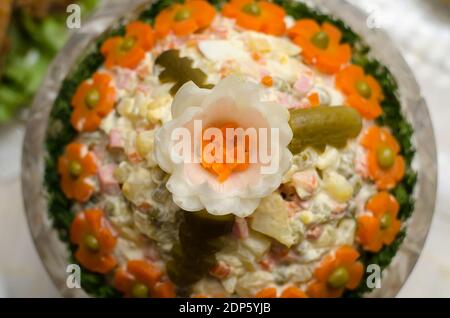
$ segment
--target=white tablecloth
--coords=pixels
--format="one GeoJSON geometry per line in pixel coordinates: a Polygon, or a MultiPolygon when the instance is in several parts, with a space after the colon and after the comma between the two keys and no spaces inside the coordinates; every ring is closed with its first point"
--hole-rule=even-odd
{"type": "MultiPolygon", "coordinates": [[[[372,13],[368,22],[369,26],[380,26],[388,30],[404,54],[414,71],[430,108],[438,145],[439,157],[439,181],[438,196],[435,217],[425,248],[415,269],[399,295],[401,297],[450,297],[450,253],[448,247],[450,240],[450,113],[450,8],[439,0],[369,0],[348,0],[372,13]]],[[[23,209],[22,196],[19,177],[20,167],[21,144],[24,133],[23,123],[15,123],[0,128],[0,296],[19,297],[54,297],[58,295],[39,259],[29,233],[23,209]]]]}

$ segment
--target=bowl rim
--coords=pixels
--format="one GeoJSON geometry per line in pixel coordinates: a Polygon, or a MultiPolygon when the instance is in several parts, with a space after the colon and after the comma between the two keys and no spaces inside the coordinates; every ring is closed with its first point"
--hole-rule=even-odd
{"type": "MultiPolygon", "coordinates": [[[[23,145],[22,162],[22,192],[28,225],[41,260],[56,288],[64,297],[87,297],[85,290],[68,288],[66,283],[67,277],[66,268],[69,256],[67,246],[59,240],[58,235],[49,218],[44,183],[45,141],[49,116],[62,82],[93,42],[110,27],[117,24],[117,18],[135,18],[144,6],[151,6],[156,1],[148,0],[111,0],[103,3],[84,23],[81,29],[73,33],[65,46],[51,64],[32,105],[23,145]]],[[[302,0],[311,7],[341,19],[367,42],[371,49],[371,54],[387,66],[397,80],[402,111],[414,129],[413,141],[417,150],[413,164],[414,168],[419,174],[415,190],[416,205],[411,217],[407,222],[407,232],[406,237],[390,265],[383,273],[383,281],[388,282],[364,297],[395,297],[412,271],[419,258],[432,222],[435,206],[437,187],[437,154],[432,122],[425,100],[421,95],[419,86],[410,68],[386,32],[381,29],[370,29],[367,25],[369,15],[345,0],[330,1],[322,0],[302,0]]]]}

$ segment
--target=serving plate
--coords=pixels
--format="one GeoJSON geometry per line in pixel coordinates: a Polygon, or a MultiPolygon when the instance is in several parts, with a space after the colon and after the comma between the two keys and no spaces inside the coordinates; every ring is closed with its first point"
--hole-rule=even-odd
{"type": "MultiPolygon", "coordinates": [[[[69,288],[66,283],[68,275],[66,271],[69,255],[66,245],[61,242],[48,217],[44,183],[45,149],[45,140],[49,116],[52,107],[63,80],[70,72],[79,60],[89,52],[98,37],[121,19],[130,20],[137,17],[138,13],[152,3],[147,0],[132,0],[126,1],[111,0],[104,3],[83,25],[81,29],[75,31],[66,45],[53,62],[33,103],[24,143],[22,166],[22,183],[25,208],[30,229],[38,252],[49,274],[63,297],[86,297],[86,293],[81,289],[69,288]]],[[[418,174],[418,179],[415,191],[416,202],[414,214],[407,222],[407,235],[389,268],[384,272],[381,288],[375,290],[367,297],[395,297],[407,279],[418,259],[431,224],[435,203],[437,176],[437,160],[435,140],[432,125],[425,100],[421,96],[419,87],[409,67],[384,30],[368,28],[369,17],[364,13],[344,0],[327,1],[323,0],[304,1],[309,5],[343,20],[357,33],[361,35],[372,49],[371,54],[389,68],[398,82],[400,98],[404,114],[415,130],[413,141],[417,151],[413,165],[418,174]]]]}

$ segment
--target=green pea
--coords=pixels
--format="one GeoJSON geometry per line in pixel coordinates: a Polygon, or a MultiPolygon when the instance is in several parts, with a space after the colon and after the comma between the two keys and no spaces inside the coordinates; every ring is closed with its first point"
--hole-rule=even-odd
{"type": "Polygon", "coordinates": [[[370,98],[372,94],[372,90],[371,88],[366,81],[365,81],[360,80],[355,83],[355,87],[360,95],[365,98],[368,99],[370,98]]]}
{"type": "Polygon", "coordinates": [[[383,230],[385,230],[391,227],[392,223],[392,218],[390,214],[386,213],[380,218],[380,228],[383,230]]]}
{"type": "Polygon", "coordinates": [[[395,154],[393,150],[389,147],[385,146],[387,147],[381,147],[377,149],[377,161],[380,167],[384,169],[388,169],[392,167],[394,165],[395,161],[395,154]]]}
{"type": "Polygon", "coordinates": [[[255,16],[259,16],[261,13],[261,9],[259,5],[255,2],[251,2],[253,3],[249,3],[245,4],[242,8],[242,11],[250,15],[255,16]]]}
{"type": "Polygon", "coordinates": [[[85,100],[86,104],[88,107],[89,108],[94,108],[98,103],[100,99],[100,95],[98,90],[96,89],[91,89],[86,95],[85,100]]]}
{"type": "Polygon", "coordinates": [[[81,174],[82,172],[82,168],[81,164],[77,161],[73,160],[75,161],[70,161],[69,166],[69,172],[70,176],[74,178],[78,178],[81,174]]]}
{"type": "Polygon", "coordinates": [[[92,251],[92,252],[96,252],[99,251],[100,247],[99,243],[97,239],[94,235],[87,235],[84,239],[84,243],[88,249],[92,251]]]}
{"type": "Polygon", "coordinates": [[[126,37],[122,42],[120,45],[120,49],[125,52],[126,52],[132,49],[135,43],[136,43],[136,39],[133,37],[126,37]]]}
{"type": "Polygon", "coordinates": [[[190,18],[191,14],[190,10],[185,8],[178,10],[175,15],[174,19],[176,20],[174,21],[183,21],[189,18],[190,18]]]}
{"type": "Polygon", "coordinates": [[[323,50],[327,49],[329,44],[329,37],[327,33],[323,31],[320,31],[313,35],[312,39],[311,37],[311,42],[317,47],[323,50]]]}
{"type": "Polygon", "coordinates": [[[136,283],[132,288],[132,296],[135,298],[146,298],[148,297],[148,293],[149,291],[147,286],[141,283],[136,283]]]}
{"type": "Polygon", "coordinates": [[[327,282],[330,287],[335,288],[341,288],[345,287],[348,282],[350,278],[348,271],[345,267],[339,267],[330,275],[327,282]]]}

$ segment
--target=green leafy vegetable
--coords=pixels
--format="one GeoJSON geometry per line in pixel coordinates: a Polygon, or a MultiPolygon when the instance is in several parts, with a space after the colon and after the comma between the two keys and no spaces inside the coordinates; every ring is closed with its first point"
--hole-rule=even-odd
{"type": "Polygon", "coordinates": [[[67,29],[66,31],[64,16],[50,16],[40,21],[25,13],[20,13],[19,18],[22,26],[27,35],[42,49],[47,51],[50,54],[55,54],[63,46],[67,39],[67,29]]]}
{"type": "MultiPolygon", "coordinates": [[[[53,222],[53,226],[57,229],[60,239],[69,245],[72,255],[75,250],[75,246],[71,245],[68,231],[72,222],[74,215],[71,210],[72,202],[66,198],[60,189],[59,182],[59,177],[57,173],[57,160],[64,150],[65,146],[72,141],[76,134],[72,126],[67,124],[70,120],[72,109],[70,104],[72,96],[80,83],[91,76],[100,66],[103,62],[103,57],[98,51],[88,55],[78,66],[76,70],[64,81],[51,113],[47,136],[46,145],[47,151],[45,173],[45,181],[47,192],[47,198],[49,214],[53,222]]],[[[100,297],[119,297],[120,293],[108,283],[104,275],[90,272],[82,268],[81,283],[83,289],[88,293],[100,297]]],[[[73,258],[70,262],[77,263],[73,258]]]]}
{"type": "Polygon", "coordinates": [[[198,87],[205,88],[210,88],[213,86],[206,83],[207,75],[201,70],[197,68],[192,67],[193,60],[187,57],[179,57],[179,50],[167,50],[157,57],[154,63],[165,68],[159,75],[159,80],[163,83],[168,83],[173,82],[174,84],[169,92],[174,96],[181,86],[189,81],[193,81],[198,87]]]}
{"type": "MultiPolygon", "coordinates": [[[[10,44],[10,48],[4,62],[4,68],[0,77],[0,123],[10,120],[17,112],[21,108],[29,104],[34,94],[38,88],[44,76],[50,62],[55,55],[62,47],[67,39],[68,33],[65,24],[65,16],[63,13],[50,16],[43,19],[37,19],[24,12],[16,11],[13,16],[12,22],[8,32],[8,37],[10,44]]],[[[94,8],[99,0],[80,0],[76,2],[80,4],[82,14],[85,14],[94,8]]]]}

